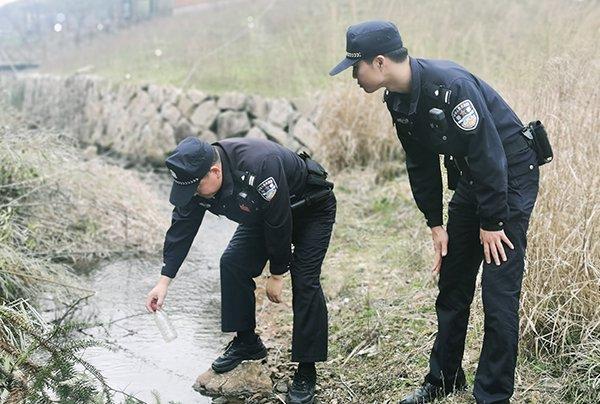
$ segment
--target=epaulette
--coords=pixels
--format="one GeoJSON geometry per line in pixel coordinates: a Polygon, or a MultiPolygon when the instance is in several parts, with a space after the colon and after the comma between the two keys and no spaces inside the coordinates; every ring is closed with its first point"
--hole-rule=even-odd
{"type": "Polygon", "coordinates": [[[450,99],[452,91],[443,85],[436,84],[427,82],[422,83],[422,89],[425,94],[436,101],[436,105],[441,109],[451,104],[450,103],[450,99]]]}

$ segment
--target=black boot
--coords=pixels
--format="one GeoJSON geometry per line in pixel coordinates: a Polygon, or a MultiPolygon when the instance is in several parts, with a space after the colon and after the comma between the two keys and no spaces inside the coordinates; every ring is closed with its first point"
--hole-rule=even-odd
{"type": "Polygon", "coordinates": [[[211,368],[217,373],[222,373],[227,372],[233,369],[245,360],[257,360],[265,358],[267,354],[266,348],[258,335],[253,342],[243,342],[239,337],[235,337],[228,345],[224,353],[213,362],[211,368]]]}
{"type": "Polygon", "coordinates": [[[286,404],[313,404],[315,399],[316,373],[313,366],[313,371],[303,371],[297,370],[294,375],[292,384],[289,389],[286,398],[286,404]]]}
{"type": "Polygon", "coordinates": [[[427,382],[424,383],[424,384],[402,400],[401,400],[399,404],[421,404],[433,402],[435,399],[443,397],[451,393],[456,390],[461,390],[465,388],[464,384],[453,389],[445,389],[427,382]]]}

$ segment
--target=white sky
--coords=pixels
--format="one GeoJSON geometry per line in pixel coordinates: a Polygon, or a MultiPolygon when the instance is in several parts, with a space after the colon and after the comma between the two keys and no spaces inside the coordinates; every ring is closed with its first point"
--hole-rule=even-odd
{"type": "Polygon", "coordinates": [[[2,6],[9,3],[16,1],[19,1],[17,0],[0,0],[0,6],[2,6]]]}

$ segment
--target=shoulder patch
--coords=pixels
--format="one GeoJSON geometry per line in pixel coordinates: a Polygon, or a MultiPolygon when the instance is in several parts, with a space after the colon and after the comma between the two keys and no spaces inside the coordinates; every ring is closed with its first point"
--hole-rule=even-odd
{"type": "Polygon", "coordinates": [[[275,195],[277,191],[278,187],[276,182],[273,177],[269,177],[258,185],[256,189],[261,196],[267,201],[271,201],[275,195]]]}
{"type": "Polygon", "coordinates": [[[472,102],[468,99],[461,102],[453,108],[451,115],[453,120],[459,128],[465,131],[470,131],[476,129],[478,125],[479,121],[479,116],[472,102]]]}

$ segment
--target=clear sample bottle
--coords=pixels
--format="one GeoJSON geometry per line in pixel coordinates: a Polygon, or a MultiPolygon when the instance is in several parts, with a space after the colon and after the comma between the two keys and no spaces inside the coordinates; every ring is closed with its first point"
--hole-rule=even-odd
{"type": "Polygon", "coordinates": [[[177,338],[177,333],[171,322],[169,318],[165,312],[161,310],[156,310],[153,314],[154,319],[157,326],[165,342],[170,342],[177,338]]]}

